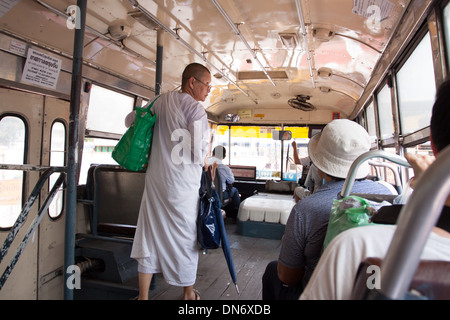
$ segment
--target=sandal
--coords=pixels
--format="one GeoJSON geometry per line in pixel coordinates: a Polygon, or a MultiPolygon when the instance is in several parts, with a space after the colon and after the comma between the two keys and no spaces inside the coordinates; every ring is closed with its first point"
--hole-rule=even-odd
{"type": "Polygon", "coordinates": [[[193,289],[193,291],[195,295],[195,300],[200,300],[200,295],[198,291],[199,290],[193,289]]]}

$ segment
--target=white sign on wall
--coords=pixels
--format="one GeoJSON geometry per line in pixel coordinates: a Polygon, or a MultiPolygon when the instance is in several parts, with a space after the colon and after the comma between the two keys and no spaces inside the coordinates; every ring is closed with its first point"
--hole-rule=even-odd
{"type": "Polygon", "coordinates": [[[29,49],[26,62],[24,68],[22,76],[22,82],[30,83],[36,85],[52,89],[56,89],[57,84],[62,64],[62,60],[38,51],[33,49],[29,49]]]}

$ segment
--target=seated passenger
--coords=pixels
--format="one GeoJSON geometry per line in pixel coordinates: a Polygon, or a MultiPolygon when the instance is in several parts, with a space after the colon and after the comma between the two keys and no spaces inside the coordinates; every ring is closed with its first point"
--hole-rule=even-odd
{"type": "Polygon", "coordinates": [[[322,184],[323,180],[319,175],[317,167],[313,164],[309,156],[303,158],[299,158],[297,149],[297,145],[295,141],[292,142],[293,150],[294,162],[298,165],[302,165],[302,177],[299,182],[300,186],[304,186],[312,193],[318,190],[322,184]]]}
{"type": "MultiPolygon", "coordinates": [[[[310,156],[313,163],[318,169],[321,176],[327,182],[314,193],[298,202],[293,208],[287,222],[278,261],[274,261],[269,264],[263,277],[263,300],[297,299],[308,282],[320,257],[333,202],[337,195],[342,189],[350,167],[356,158],[370,150],[370,138],[365,129],[353,121],[339,119],[331,122],[323,129],[322,133],[315,135],[311,140],[308,146],[310,156]]],[[[375,182],[363,179],[369,174],[369,163],[364,163],[357,172],[353,192],[364,193],[391,194],[387,188],[375,182]]]]}
{"type": "MultiPolygon", "coordinates": [[[[308,284],[300,298],[305,300],[316,299],[351,299],[354,281],[360,262],[369,257],[384,258],[387,252],[396,229],[396,225],[374,225],[350,229],[340,234],[332,241],[324,252],[308,284]]],[[[434,155],[439,157],[439,152],[450,145],[450,94],[450,79],[442,84],[438,91],[431,118],[431,144],[434,155]]],[[[421,256],[421,259],[450,261],[450,195],[449,195],[437,224],[430,235],[421,256]]],[[[413,168],[415,173],[415,182],[425,169],[432,163],[433,157],[410,154],[406,154],[406,158],[413,168]]]]}
{"type": "Polygon", "coordinates": [[[228,216],[234,219],[236,219],[240,204],[240,197],[238,189],[232,186],[235,180],[233,173],[230,168],[222,163],[222,161],[226,156],[226,149],[222,146],[216,146],[213,150],[213,157],[211,157],[209,161],[212,165],[216,163],[218,164],[217,170],[221,177],[223,194],[223,199],[231,199],[230,209],[227,213],[228,216]]]}

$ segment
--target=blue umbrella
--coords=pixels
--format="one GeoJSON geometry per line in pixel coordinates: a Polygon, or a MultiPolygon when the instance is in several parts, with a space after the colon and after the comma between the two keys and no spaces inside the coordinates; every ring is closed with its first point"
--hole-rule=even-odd
{"type": "MultiPolygon", "coordinates": [[[[237,292],[238,296],[240,295],[239,289],[237,283],[237,278],[236,274],[233,260],[226,231],[225,229],[225,225],[221,210],[216,210],[217,224],[218,222],[219,231],[222,245],[222,249],[228,266],[229,271],[237,292]]],[[[213,190],[214,193],[217,190],[213,190]]]]}
{"type": "MultiPolygon", "coordinates": [[[[237,292],[238,296],[240,295],[239,289],[237,285],[237,278],[228,239],[225,227],[225,225],[221,210],[221,204],[219,196],[214,183],[211,183],[211,197],[214,198],[214,201],[218,202],[218,206],[214,206],[216,217],[218,227],[223,251],[228,267],[229,271],[237,292]]],[[[211,181],[215,181],[213,172],[216,174],[220,174],[215,170],[215,166],[213,166],[213,169],[209,168],[210,178],[211,176],[211,181]]],[[[216,187],[221,187],[220,185],[216,187]]]]}

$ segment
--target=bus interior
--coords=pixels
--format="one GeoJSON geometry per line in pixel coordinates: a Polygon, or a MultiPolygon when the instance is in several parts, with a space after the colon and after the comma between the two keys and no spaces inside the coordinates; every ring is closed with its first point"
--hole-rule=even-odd
{"type": "MultiPolygon", "coordinates": [[[[191,62],[201,63],[211,71],[211,89],[204,105],[211,131],[210,150],[221,144],[228,150],[225,162],[233,171],[241,198],[241,208],[237,221],[226,223],[241,290],[239,296],[230,284],[221,251],[211,250],[200,255],[198,281],[203,300],[261,300],[261,277],[267,263],[277,259],[287,218],[294,204],[293,193],[302,177],[303,167],[295,163],[292,141],[296,142],[299,158],[308,156],[308,141],[333,119],[350,119],[362,125],[371,137],[372,151],[383,151],[382,158],[371,159],[373,178],[389,184],[401,195],[413,173],[403,158],[407,152],[432,155],[430,143],[430,116],[437,89],[448,75],[450,52],[450,5],[448,0],[245,0],[0,0],[0,241],[3,245],[0,257],[0,300],[57,300],[132,299],[138,294],[136,263],[130,256],[146,172],[132,172],[120,167],[111,157],[113,149],[127,129],[123,120],[134,108],[147,105],[156,95],[181,89],[181,70],[191,62]],[[82,273],[81,288],[68,285],[73,273],[67,267],[77,265],[82,273]]],[[[159,300],[179,300],[179,292],[167,285],[162,277],[152,284],[152,298],[159,300]]],[[[435,188],[448,188],[448,165],[441,164],[435,188]]],[[[433,200],[432,189],[424,190],[433,200]]]]}

